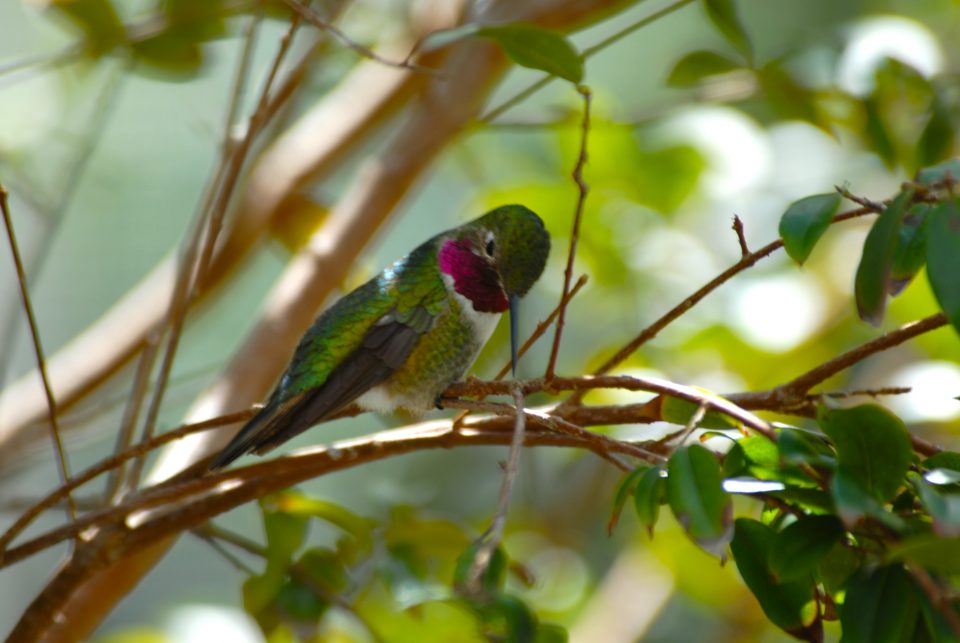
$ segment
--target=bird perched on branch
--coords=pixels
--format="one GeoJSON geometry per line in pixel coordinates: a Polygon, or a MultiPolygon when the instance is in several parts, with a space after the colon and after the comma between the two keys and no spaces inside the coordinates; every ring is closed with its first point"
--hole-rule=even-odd
{"type": "Polygon", "coordinates": [[[301,339],[290,364],[264,407],[244,426],[212,463],[210,469],[222,468],[247,452],[265,453],[354,402],[368,410],[386,413],[401,409],[417,414],[434,406],[440,393],[451,383],[461,378],[477,357],[504,311],[511,310],[511,356],[515,367],[517,356],[517,308],[519,299],[527,293],[543,271],[550,248],[549,236],[540,217],[522,205],[505,205],[463,225],[434,236],[324,311],[301,339]]]}

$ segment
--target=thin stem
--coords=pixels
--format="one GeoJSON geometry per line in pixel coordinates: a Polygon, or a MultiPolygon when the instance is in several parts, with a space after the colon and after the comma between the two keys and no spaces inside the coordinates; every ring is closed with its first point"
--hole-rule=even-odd
{"type": "MultiPolygon", "coordinates": [[[[57,406],[47,373],[44,353],[26,281],[25,272],[22,263],[8,204],[8,193],[0,183],[0,207],[16,271],[18,285],[31,336],[37,364],[47,402],[51,436],[57,460],[61,486],[70,478],[68,459],[62,441],[57,416],[57,406]]],[[[67,515],[70,522],[76,519],[77,510],[72,494],[67,494],[67,515]]]]}
{"type": "Polygon", "coordinates": [[[489,566],[491,558],[501,543],[514,484],[519,467],[519,457],[523,446],[526,427],[526,416],[524,410],[524,397],[521,387],[516,386],[512,389],[515,417],[509,455],[504,472],[496,512],[490,526],[481,538],[481,545],[477,548],[467,582],[469,591],[475,594],[481,594],[481,580],[489,566]]]}
{"type": "Polygon", "coordinates": [[[591,92],[588,87],[581,85],[577,89],[583,98],[583,115],[581,125],[581,133],[579,154],[573,171],[572,177],[578,188],[578,195],[572,227],[559,309],[553,342],[544,378],[548,380],[554,378],[556,361],[558,356],[565,319],[569,292],[573,275],[573,269],[579,238],[582,216],[589,187],[584,180],[582,173],[588,157],[587,148],[590,122],[591,92]]]}

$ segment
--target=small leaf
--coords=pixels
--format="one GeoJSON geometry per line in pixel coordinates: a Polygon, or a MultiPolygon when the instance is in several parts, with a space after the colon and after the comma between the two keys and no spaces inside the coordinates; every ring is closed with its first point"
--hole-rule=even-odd
{"type": "Polygon", "coordinates": [[[931,456],[923,461],[923,467],[928,470],[937,469],[947,469],[955,471],[960,471],[960,453],[951,451],[942,451],[931,456]]]}
{"type": "Polygon", "coordinates": [[[846,546],[840,542],[836,542],[820,561],[817,571],[818,580],[823,583],[824,587],[829,594],[834,594],[844,588],[853,574],[861,567],[862,561],[858,551],[846,546]]]}
{"type": "Polygon", "coordinates": [[[544,71],[574,83],[579,83],[583,79],[584,69],[582,57],[568,39],[559,33],[531,25],[518,23],[493,27],[485,27],[478,30],[475,35],[494,40],[515,63],[528,68],[544,71]]]}
{"type": "Polygon", "coordinates": [[[867,516],[875,519],[892,530],[897,531],[904,529],[904,523],[899,517],[885,510],[881,503],[863,488],[856,478],[845,469],[841,468],[835,472],[830,488],[836,507],[837,514],[848,528],[854,528],[861,518],[867,516]]]}
{"type": "Polygon", "coordinates": [[[725,455],[723,460],[722,471],[724,478],[733,478],[746,472],[747,464],[746,456],[743,447],[736,441],[725,455]]]}
{"type": "Polygon", "coordinates": [[[634,505],[640,524],[646,528],[652,539],[653,529],[658,519],[660,506],[665,502],[666,486],[666,479],[663,474],[663,470],[658,467],[651,467],[645,471],[634,489],[634,505]]]}
{"type": "Polygon", "coordinates": [[[881,111],[878,99],[874,97],[870,97],[863,100],[866,118],[864,135],[870,147],[880,158],[888,169],[893,169],[897,161],[897,153],[891,135],[890,130],[881,111]]]}
{"type": "Polygon", "coordinates": [[[771,572],[782,581],[800,580],[807,577],[813,573],[821,560],[844,535],[844,530],[840,521],[833,515],[819,515],[802,518],[784,528],[776,537],[771,547],[769,560],[771,572]]]}
{"type": "Polygon", "coordinates": [[[552,623],[541,623],[537,628],[534,643],[566,643],[569,639],[569,635],[566,629],[560,625],[552,623]]]}
{"type": "Polygon", "coordinates": [[[535,634],[538,627],[537,618],[527,605],[517,598],[506,595],[498,595],[489,601],[481,602],[474,602],[472,606],[480,618],[483,636],[489,640],[526,643],[535,641],[535,634]]]}
{"type": "MultiPolygon", "coordinates": [[[[292,559],[296,551],[303,545],[307,534],[308,522],[306,518],[285,513],[281,511],[271,510],[265,506],[263,510],[263,519],[267,545],[268,559],[268,566],[275,565],[286,566],[292,559]]],[[[268,503],[269,499],[265,499],[263,503],[268,503]]]]}
{"type": "Polygon", "coordinates": [[[273,506],[286,513],[297,516],[318,518],[336,526],[355,537],[364,544],[369,544],[371,540],[371,532],[374,527],[373,521],[366,519],[335,503],[325,500],[311,497],[294,490],[286,490],[270,496],[270,500],[273,506]]]}
{"type": "Polygon", "coordinates": [[[727,545],[732,537],[732,504],[730,498],[722,489],[722,478],[719,464],[711,452],[699,445],[694,444],[677,450],[668,462],[667,497],[674,514],[693,541],[706,551],[720,558],[725,558],[727,545]]]}
{"type": "Polygon", "coordinates": [[[854,642],[901,642],[908,643],[915,640],[914,636],[920,615],[916,589],[906,572],[899,564],[872,569],[864,568],[849,582],[844,603],[840,612],[840,618],[843,630],[843,641],[854,642]]]}
{"type": "Polygon", "coordinates": [[[952,119],[946,104],[939,94],[934,94],[931,106],[931,115],[917,143],[917,161],[919,165],[924,166],[939,161],[948,155],[952,148],[955,135],[952,119]]]}
{"type": "Polygon", "coordinates": [[[56,0],[48,5],[65,15],[83,30],[87,38],[86,46],[91,55],[98,56],[106,53],[122,42],[125,36],[125,32],[123,24],[115,9],[109,0],[56,0]]]}
{"type": "Polygon", "coordinates": [[[619,522],[620,515],[627,499],[633,492],[638,482],[645,473],[651,469],[650,467],[639,467],[628,474],[620,483],[615,493],[611,515],[608,521],[608,534],[610,534],[619,522]]]}
{"type": "Polygon", "coordinates": [[[704,78],[727,73],[742,68],[741,64],[723,55],[708,50],[699,50],[688,54],[679,60],[670,72],[666,81],[668,85],[678,87],[687,87],[695,85],[704,78]]]}
{"type": "Polygon", "coordinates": [[[806,197],[791,204],[782,216],[779,225],[779,234],[783,238],[785,251],[797,264],[803,264],[818,241],[829,226],[841,203],[841,197],[837,192],[806,197]]]}
{"type": "Polygon", "coordinates": [[[878,325],[882,320],[886,304],[887,288],[900,229],[905,213],[913,198],[913,190],[907,189],[899,194],[875,221],[865,241],[855,280],[855,296],[860,317],[874,325],[878,325]]]}
{"type": "Polygon", "coordinates": [[[867,404],[847,409],[828,409],[821,407],[818,414],[818,421],[822,429],[833,441],[837,449],[839,466],[853,477],[864,490],[880,501],[886,501],[892,498],[903,484],[912,459],[912,446],[908,432],[900,419],[880,406],[867,404]]]}
{"type": "Polygon", "coordinates": [[[938,303],[955,329],[960,333],[960,281],[957,277],[960,273],[960,210],[956,201],[946,201],[933,208],[929,213],[926,252],[928,278],[938,303]]]}
{"type": "Polygon", "coordinates": [[[748,61],[752,59],[752,46],[737,12],[735,0],[704,0],[704,5],[709,18],[717,28],[732,45],[746,57],[748,61]]]}
{"type": "Polygon", "coordinates": [[[916,177],[916,182],[924,185],[928,185],[945,181],[948,177],[954,180],[960,180],[960,159],[954,158],[933,166],[924,168],[918,171],[916,177]]]}
{"type": "Polygon", "coordinates": [[[887,285],[887,292],[892,296],[899,294],[920,270],[926,262],[926,240],[929,205],[921,203],[913,206],[906,215],[898,232],[898,236],[887,285]]]}
{"type": "MultiPolygon", "coordinates": [[[[822,631],[822,624],[818,618],[808,625],[803,617],[804,607],[813,600],[813,584],[809,582],[780,583],[768,565],[769,556],[777,534],[769,527],[757,521],[740,517],[735,524],[735,534],[730,547],[739,572],[747,586],[757,599],[766,616],[776,625],[787,632],[806,640],[812,640],[809,635],[822,631]],[[808,636],[798,636],[805,632],[808,636]]],[[[822,635],[815,640],[822,640],[822,635]]]]}
{"type": "Polygon", "coordinates": [[[929,484],[921,477],[912,473],[909,477],[923,505],[927,510],[932,520],[934,533],[943,538],[960,537],[960,497],[955,494],[946,494],[929,484]]]}
{"type": "Polygon", "coordinates": [[[824,437],[805,430],[790,428],[785,428],[780,431],[777,442],[779,452],[784,462],[790,464],[808,464],[819,466],[833,467],[837,461],[834,453],[827,444],[824,437]]]}

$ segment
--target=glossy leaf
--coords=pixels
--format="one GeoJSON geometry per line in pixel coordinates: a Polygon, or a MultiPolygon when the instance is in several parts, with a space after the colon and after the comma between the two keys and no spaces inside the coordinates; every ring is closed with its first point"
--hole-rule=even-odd
{"type": "Polygon", "coordinates": [[[923,461],[923,467],[928,470],[935,469],[947,469],[955,471],[960,471],[960,453],[952,451],[942,451],[927,458],[923,461]]]}
{"type": "Polygon", "coordinates": [[[931,287],[941,308],[955,329],[960,333],[960,281],[957,277],[960,273],[960,210],[956,201],[946,201],[933,208],[929,214],[926,250],[927,272],[931,287]]]}
{"type": "Polygon", "coordinates": [[[715,26],[734,47],[746,57],[748,61],[752,59],[752,46],[738,14],[735,0],[704,0],[704,6],[708,16],[715,26]]]}
{"type": "Polygon", "coordinates": [[[823,585],[828,594],[834,594],[846,587],[849,580],[860,568],[862,564],[861,554],[856,550],[837,541],[830,550],[821,558],[817,571],[817,578],[823,585]]]}
{"type": "Polygon", "coordinates": [[[700,50],[689,53],[678,61],[670,72],[667,78],[666,84],[677,87],[687,87],[695,85],[700,81],[705,78],[730,72],[742,68],[741,64],[727,57],[712,51],[700,50]]]}
{"type": "Polygon", "coordinates": [[[783,461],[790,464],[809,464],[819,466],[833,466],[836,461],[836,456],[823,437],[806,430],[786,428],[779,432],[777,442],[778,449],[783,461]]]}
{"type": "Polygon", "coordinates": [[[498,43],[513,62],[524,67],[540,70],[578,84],[583,79],[584,71],[583,60],[571,42],[563,34],[526,24],[510,24],[493,27],[485,27],[477,31],[476,35],[493,40],[498,43]]]}
{"type": "Polygon", "coordinates": [[[906,571],[899,564],[876,568],[865,568],[852,579],[848,587],[845,600],[839,615],[843,630],[843,641],[849,643],[909,643],[913,641],[920,617],[919,603],[916,590],[906,571]]]}
{"type": "Polygon", "coordinates": [[[678,449],[670,459],[668,464],[667,497],[672,510],[693,541],[705,550],[721,558],[725,558],[726,547],[732,536],[732,504],[728,495],[723,491],[720,466],[713,454],[704,447],[695,444],[678,449]]]}
{"type": "Polygon", "coordinates": [[[657,467],[648,468],[639,480],[634,490],[634,505],[640,524],[647,529],[648,533],[652,538],[654,527],[658,519],[660,507],[666,500],[666,479],[661,468],[657,467]]]}
{"type": "Polygon", "coordinates": [[[944,493],[916,474],[911,473],[911,482],[921,502],[931,518],[934,532],[939,536],[945,538],[960,537],[960,495],[949,493],[944,493]]]}
{"type": "Polygon", "coordinates": [[[845,469],[840,468],[835,473],[831,482],[830,490],[834,500],[837,514],[846,526],[853,528],[863,517],[869,517],[875,519],[894,531],[901,531],[904,527],[904,523],[899,517],[885,510],[881,503],[872,495],[864,489],[856,478],[845,469]]]}
{"type": "Polygon", "coordinates": [[[841,203],[841,197],[837,192],[806,197],[792,203],[782,215],[779,226],[779,234],[783,238],[785,251],[798,264],[803,264],[818,241],[829,226],[841,203]]]}
{"type": "Polygon", "coordinates": [[[912,459],[912,448],[909,435],[901,420],[885,409],[876,405],[862,405],[847,409],[828,409],[821,407],[818,414],[818,421],[823,431],[831,438],[837,450],[840,468],[848,473],[868,493],[881,502],[891,499],[902,485],[912,459]]]}
{"type": "Polygon", "coordinates": [[[929,205],[920,203],[915,205],[908,211],[899,230],[887,285],[887,292],[892,296],[899,294],[920,270],[926,262],[926,240],[929,205]]]}
{"type": "Polygon", "coordinates": [[[814,571],[822,559],[845,534],[843,524],[833,515],[817,515],[804,517],[789,525],[776,535],[770,551],[769,561],[771,572],[781,581],[797,580],[809,577],[814,571]]]}
{"type": "Polygon", "coordinates": [[[886,304],[887,288],[901,224],[913,197],[913,190],[907,189],[899,194],[875,221],[865,241],[855,280],[855,296],[860,317],[871,324],[878,325],[882,320],[886,304]]]}
{"type": "Polygon", "coordinates": [[[823,629],[819,619],[807,624],[802,616],[805,606],[813,600],[813,582],[780,582],[769,566],[768,561],[776,536],[773,529],[755,520],[740,517],[735,524],[735,532],[731,548],[738,570],[745,583],[757,599],[766,616],[776,625],[784,630],[801,638],[800,634],[814,634],[823,629]]]}

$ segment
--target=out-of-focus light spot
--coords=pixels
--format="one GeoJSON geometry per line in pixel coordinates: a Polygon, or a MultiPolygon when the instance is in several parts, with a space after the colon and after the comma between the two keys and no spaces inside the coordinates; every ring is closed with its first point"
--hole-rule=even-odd
{"type": "Polygon", "coordinates": [[[888,16],[867,19],[858,23],[850,30],[848,44],[840,61],[838,73],[838,84],[849,93],[860,95],[868,94],[874,88],[874,71],[885,58],[893,58],[909,65],[928,78],[943,68],[944,57],[935,37],[921,24],[908,18],[888,16]]]}
{"type": "Polygon", "coordinates": [[[715,107],[703,107],[686,111],[671,119],[666,126],[669,136],[688,140],[704,154],[708,167],[702,178],[702,185],[715,198],[729,198],[763,184],[771,166],[771,150],[765,132],[753,121],[740,112],[729,108],[715,107]]]}
{"type": "Polygon", "coordinates": [[[256,626],[247,615],[234,609],[209,605],[193,605],[178,608],[170,615],[166,629],[170,639],[179,643],[206,643],[210,641],[230,641],[234,643],[259,643],[263,640],[256,626]]]}
{"type": "Polygon", "coordinates": [[[941,485],[950,485],[960,483],[960,472],[948,469],[937,468],[928,472],[924,475],[924,479],[931,484],[940,486],[941,485]]]}
{"type": "Polygon", "coordinates": [[[59,106],[64,104],[52,75],[46,74],[19,81],[15,91],[4,92],[4,100],[0,101],[0,148],[28,148],[50,134],[50,130],[58,125],[61,117],[59,106]]]}
{"type": "Polygon", "coordinates": [[[748,494],[763,493],[777,491],[781,491],[786,488],[785,484],[779,481],[763,480],[748,478],[731,478],[723,481],[722,486],[725,491],[729,493],[748,494]]]}
{"type": "Polygon", "coordinates": [[[956,398],[960,393],[960,366],[951,362],[941,361],[928,361],[908,366],[894,374],[889,383],[892,386],[906,386],[912,389],[910,393],[889,398],[889,406],[906,421],[942,421],[957,417],[960,413],[960,402],[956,398]]]}
{"type": "MultiPolygon", "coordinates": [[[[826,251],[831,281],[838,293],[848,298],[852,297],[854,293],[854,277],[860,261],[863,246],[870,227],[871,220],[865,218],[862,224],[852,223],[842,227],[834,226],[820,242],[827,247],[821,249],[826,251]]],[[[819,247],[814,249],[814,253],[818,253],[819,247]]]]}
{"type": "Polygon", "coordinates": [[[798,345],[811,335],[822,323],[825,310],[823,296],[812,277],[795,273],[756,278],[745,282],[735,293],[732,304],[731,325],[746,342],[765,350],[779,352],[786,351],[798,345]]]}
{"type": "Polygon", "coordinates": [[[555,611],[565,611],[573,608],[582,600],[588,588],[589,574],[586,564],[576,552],[565,548],[549,547],[525,560],[526,566],[531,570],[536,581],[535,586],[529,590],[526,596],[533,604],[555,611]]]}

